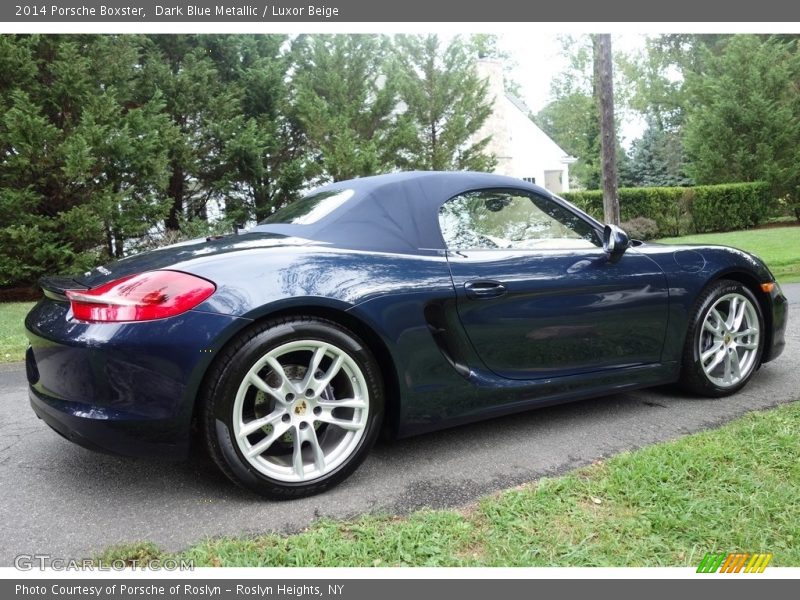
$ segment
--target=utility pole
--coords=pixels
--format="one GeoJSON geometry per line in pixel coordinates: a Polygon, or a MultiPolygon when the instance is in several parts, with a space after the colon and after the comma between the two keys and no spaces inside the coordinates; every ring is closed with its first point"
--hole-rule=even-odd
{"type": "Polygon", "coordinates": [[[593,37],[595,86],[600,120],[601,148],[601,177],[603,192],[604,221],[618,226],[620,222],[620,213],[618,195],[616,155],[617,142],[615,129],[613,87],[613,70],[610,34],[595,34],[593,37]]]}

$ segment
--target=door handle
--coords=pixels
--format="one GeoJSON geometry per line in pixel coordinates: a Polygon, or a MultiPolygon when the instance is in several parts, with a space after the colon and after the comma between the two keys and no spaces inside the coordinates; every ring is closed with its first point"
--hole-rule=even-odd
{"type": "Polygon", "coordinates": [[[507,290],[505,285],[497,281],[489,280],[477,280],[464,283],[464,286],[467,297],[474,299],[487,299],[500,297],[505,294],[507,290]]]}

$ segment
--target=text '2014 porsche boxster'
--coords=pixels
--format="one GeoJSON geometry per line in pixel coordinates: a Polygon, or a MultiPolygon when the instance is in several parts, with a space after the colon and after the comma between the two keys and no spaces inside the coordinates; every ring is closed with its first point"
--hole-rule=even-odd
{"type": "Polygon", "coordinates": [[[787,301],[764,263],[740,250],[715,246],[669,246],[632,241],[617,226],[605,226],[544,189],[516,179],[491,174],[419,172],[387,175],[334,183],[314,191],[244,233],[183,243],[120,260],[77,277],[43,278],[44,297],[27,316],[27,368],[32,408],[51,428],[83,446],[114,453],[181,458],[191,451],[193,425],[217,465],[234,481],[258,493],[277,499],[322,492],[354,472],[381,432],[406,436],[540,406],[676,381],[695,394],[720,397],[738,391],[761,365],[783,351],[787,301]]]}

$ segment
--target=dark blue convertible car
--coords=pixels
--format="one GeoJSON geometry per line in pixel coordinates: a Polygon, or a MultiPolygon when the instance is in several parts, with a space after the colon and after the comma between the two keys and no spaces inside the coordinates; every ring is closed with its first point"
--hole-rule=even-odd
{"type": "Polygon", "coordinates": [[[742,388],[761,364],[783,351],[787,302],[766,266],[754,256],[727,247],[677,247],[631,241],[618,227],[605,226],[543,189],[516,179],[487,174],[426,172],[395,174],[334,183],[316,190],[244,233],[180,244],[127,258],[74,278],[43,279],[44,297],[25,319],[30,341],[26,363],[33,409],[54,430],[83,446],[122,454],[180,458],[188,455],[193,427],[219,467],[234,481],[267,497],[286,498],[321,492],[347,477],[365,457],[380,431],[405,436],[545,405],[671,382],[703,396],[725,396],[742,388]]]}

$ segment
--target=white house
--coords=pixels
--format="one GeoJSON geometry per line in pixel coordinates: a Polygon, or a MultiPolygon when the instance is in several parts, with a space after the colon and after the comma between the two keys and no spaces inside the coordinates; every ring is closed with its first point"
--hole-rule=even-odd
{"type": "Polygon", "coordinates": [[[569,192],[569,165],[575,162],[576,158],[570,156],[530,119],[528,107],[519,99],[505,91],[503,80],[503,67],[501,62],[489,59],[481,59],[475,64],[478,74],[489,81],[489,96],[492,101],[492,114],[476,134],[476,140],[492,136],[486,150],[497,157],[496,173],[519,178],[539,185],[555,193],[569,192]]]}

